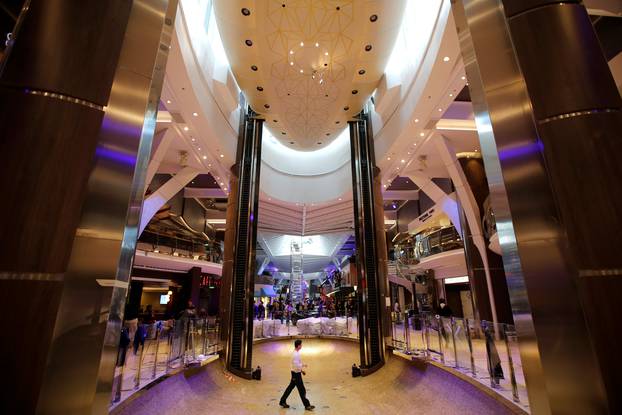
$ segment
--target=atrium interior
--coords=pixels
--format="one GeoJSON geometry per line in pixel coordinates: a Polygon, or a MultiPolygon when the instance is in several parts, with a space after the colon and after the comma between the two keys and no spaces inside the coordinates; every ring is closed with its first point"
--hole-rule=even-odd
{"type": "Polygon", "coordinates": [[[622,414],[622,329],[616,306],[622,295],[622,255],[618,253],[617,233],[622,231],[621,161],[622,147],[622,3],[618,0],[82,0],[0,0],[0,155],[0,189],[4,199],[0,206],[0,322],[6,382],[0,393],[0,413],[60,415],[247,414],[274,413],[453,414],[622,414]]]}

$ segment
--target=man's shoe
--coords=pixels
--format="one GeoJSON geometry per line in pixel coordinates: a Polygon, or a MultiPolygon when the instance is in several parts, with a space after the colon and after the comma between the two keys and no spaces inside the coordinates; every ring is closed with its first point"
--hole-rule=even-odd
{"type": "Polygon", "coordinates": [[[286,409],[291,407],[287,404],[288,403],[283,402],[280,402],[279,405],[284,408],[286,409]]]}
{"type": "Polygon", "coordinates": [[[316,407],[312,405],[310,405],[304,408],[306,409],[304,410],[311,411],[316,407]]]}

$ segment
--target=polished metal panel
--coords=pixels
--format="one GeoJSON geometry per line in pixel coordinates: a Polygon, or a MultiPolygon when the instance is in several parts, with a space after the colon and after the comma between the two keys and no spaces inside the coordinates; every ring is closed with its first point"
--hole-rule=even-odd
{"type": "Polygon", "coordinates": [[[602,382],[579,299],[577,285],[572,272],[572,262],[551,189],[529,95],[513,47],[502,3],[498,0],[453,0],[453,11],[468,79],[497,225],[521,356],[532,412],[537,414],[556,413],[606,413],[607,409],[602,382]]]}
{"type": "Polygon", "coordinates": [[[132,6],[123,44],[95,153],[94,165],[88,180],[87,191],[66,274],[51,347],[37,410],[40,414],[108,414],[114,367],[126,294],[135,248],[147,166],[149,159],[157,112],[177,4],[177,0],[134,0],[132,6]]]}

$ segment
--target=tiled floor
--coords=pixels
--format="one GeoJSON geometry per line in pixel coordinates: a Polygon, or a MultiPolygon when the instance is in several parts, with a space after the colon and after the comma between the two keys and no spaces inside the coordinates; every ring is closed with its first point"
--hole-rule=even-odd
{"type": "MultiPolygon", "coordinates": [[[[351,364],[359,361],[359,349],[356,343],[338,340],[305,339],[302,351],[303,361],[309,365],[304,381],[307,388],[307,396],[316,407],[315,413],[335,414],[505,414],[509,411],[497,402],[474,387],[439,369],[428,366],[425,370],[398,358],[390,356],[384,368],[369,376],[362,378],[351,378],[351,364]]],[[[214,362],[193,376],[181,374],[167,379],[113,410],[114,415],[180,414],[188,415],[213,413],[218,414],[282,414],[303,413],[304,409],[295,390],[287,401],[293,407],[286,410],[278,406],[279,397],[289,382],[289,368],[293,344],[292,340],[279,340],[255,345],[253,349],[253,364],[262,366],[262,381],[243,380],[225,372],[220,363],[214,362]]]]}

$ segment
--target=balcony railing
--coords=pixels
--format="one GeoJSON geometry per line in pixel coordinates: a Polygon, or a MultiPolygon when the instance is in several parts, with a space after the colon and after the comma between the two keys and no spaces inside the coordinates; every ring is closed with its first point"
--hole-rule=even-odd
{"type": "Polygon", "coordinates": [[[394,312],[392,324],[392,344],[395,351],[407,356],[433,362],[465,374],[513,402],[525,411],[529,411],[529,405],[518,346],[518,340],[514,326],[507,324],[496,324],[486,321],[480,321],[464,318],[442,317],[428,313],[408,316],[407,312],[398,316],[394,312]]]}
{"type": "Polygon", "coordinates": [[[396,260],[402,264],[415,265],[424,258],[440,253],[456,249],[463,248],[463,242],[455,227],[449,226],[450,227],[433,228],[408,238],[395,245],[395,254],[396,260]]]}

